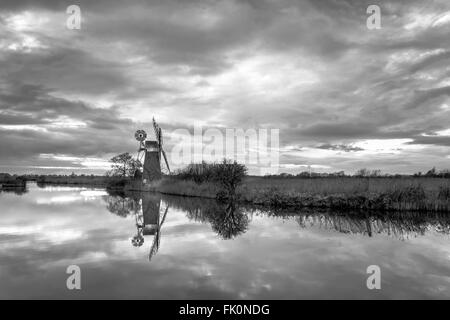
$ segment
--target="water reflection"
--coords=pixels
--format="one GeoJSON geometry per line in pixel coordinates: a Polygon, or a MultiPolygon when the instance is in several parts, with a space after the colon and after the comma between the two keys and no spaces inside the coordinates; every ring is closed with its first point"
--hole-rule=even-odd
{"type": "Polygon", "coordinates": [[[126,192],[128,193],[113,193],[109,196],[104,198],[106,202],[106,208],[112,213],[121,217],[127,217],[134,214],[137,233],[131,238],[131,244],[135,247],[141,247],[145,241],[145,236],[152,236],[152,242],[149,252],[149,261],[156,254],[160,247],[161,235],[161,229],[166,218],[170,205],[185,212],[188,218],[193,221],[211,224],[213,231],[217,233],[223,240],[230,239],[246,232],[249,222],[249,216],[234,202],[219,202],[207,199],[176,197],[165,196],[163,204],[162,194],[152,193],[126,192]],[[164,206],[164,211],[160,208],[164,206]]]}
{"type": "Polygon", "coordinates": [[[434,230],[438,233],[450,235],[450,215],[441,213],[407,212],[384,213],[374,212],[348,211],[344,212],[305,209],[300,211],[278,210],[269,210],[251,206],[239,205],[234,202],[222,202],[206,199],[151,194],[129,193],[106,198],[108,211],[121,216],[127,216],[132,213],[136,215],[136,226],[142,226],[147,225],[138,220],[147,217],[150,227],[146,229],[142,227],[134,239],[133,245],[142,245],[143,240],[140,235],[145,234],[144,229],[150,234],[156,230],[159,237],[162,223],[158,223],[161,219],[160,202],[166,203],[165,217],[169,206],[184,212],[189,220],[196,222],[209,223],[213,231],[223,239],[232,239],[247,232],[252,215],[263,215],[276,218],[295,220],[301,229],[312,228],[324,229],[346,234],[358,234],[372,237],[377,234],[384,234],[402,240],[414,237],[423,236],[428,231],[434,230]]]}
{"type": "MultiPolygon", "coordinates": [[[[162,196],[161,194],[143,193],[130,193],[110,196],[105,198],[107,204],[107,208],[110,212],[123,217],[134,214],[138,231],[131,241],[134,246],[141,246],[144,242],[143,235],[154,235],[155,239],[152,248],[156,248],[150,252],[156,251],[159,246],[161,227],[164,221],[170,206],[185,212],[188,218],[196,222],[209,223],[214,231],[224,240],[231,239],[246,232],[250,220],[248,214],[244,212],[243,208],[239,207],[236,202],[219,202],[208,199],[191,198],[168,196],[162,196]],[[166,210],[161,214],[160,207],[164,197],[166,210]]],[[[151,253],[150,258],[155,253],[151,253]]]]}
{"type": "Polygon", "coordinates": [[[139,199],[136,199],[117,195],[115,196],[109,196],[104,198],[107,203],[106,208],[112,213],[120,217],[126,218],[128,216],[141,210],[141,207],[139,199]]]}
{"type": "Polygon", "coordinates": [[[372,237],[376,234],[385,234],[400,240],[407,239],[413,237],[424,236],[426,232],[433,231],[448,235],[450,234],[450,215],[441,213],[409,212],[392,212],[390,213],[350,211],[345,212],[309,210],[305,210],[298,212],[275,212],[267,211],[266,214],[278,217],[292,217],[302,229],[313,227],[340,232],[347,234],[359,234],[372,237]]]}
{"type": "Polygon", "coordinates": [[[250,221],[249,217],[250,213],[245,211],[243,207],[238,206],[235,202],[219,202],[209,199],[187,198],[172,196],[164,196],[164,200],[168,202],[172,206],[180,210],[185,212],[187,217],[191,220],[198,222],[207,223],[211,224],[213,231],[217,233],[222,239],[231,239],[246,232],[250,221]]]}
{"type": "Polygon", "coordinates": [[[450,298],[450,279],[449,216],[420,213],[385,214],[354,212],[331,212],[312,210],[292,211],[271,211],[260,208],[197,198],[187,198],[154,194],[107,194],[105,190],[81,187],[53,187],[39,188],[31,185],[27,194],[0,193],[0,298],[139,298],[206,299],[389,298],[450,298]],[[66,267],[73,264],[80,266],[84,275],[81,292],[68,291],[65,285],[67,277],[66,267]],[[377,263],[382,269],[382,291],[369,291],[366,286],[366,267],[377,263]]]}
{"type": "Polygon", "coordinates": [[[0,193],[4,192],[5,193],[13,193],[17,195],[22,195],[28,192],[26,186],[22,187],[10,187],[0,186],[0,193]]]}
{"type": "Polygon", "coordinates": [[[169,209],[168,205],[165,206],[165,210],[161,211],[161,194],[145,193],[128,193],[128,195],[115,195],[104,198],[107,203],[107,208],[110,212],[122,217],[126,217],[132,214],[133,215],[137,231],[131,240],[131,244],[135,247],[141,247],[145,241],[145,236],[153,237],[149,252],[149,262],[160,248],[161,230],[169,209]]]}

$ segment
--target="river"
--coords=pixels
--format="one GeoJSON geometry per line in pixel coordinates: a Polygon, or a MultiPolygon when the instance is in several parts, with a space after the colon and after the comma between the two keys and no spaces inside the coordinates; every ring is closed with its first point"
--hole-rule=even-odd
{"type": "Polygon", "coordinates": [[[434,214],[381,214],[358,212],[323,212],[317,211],[281,212],[197,198],[188,198],[150,194],[110,195],[104,189],[73,187],[40,187],[30,183],[26,193],[0,192],[0,299],[32,298],[47,299],[118,298],[133,299],[363,299],[450,298],[450,216],[434,214]],[[69,290],[67,286],[67,268],[74,265],[79,267],[81,290],[69,290]],[[371,275],[369,265],[380,269],[380,289],[368,289],[367,280],[371,275]]]}

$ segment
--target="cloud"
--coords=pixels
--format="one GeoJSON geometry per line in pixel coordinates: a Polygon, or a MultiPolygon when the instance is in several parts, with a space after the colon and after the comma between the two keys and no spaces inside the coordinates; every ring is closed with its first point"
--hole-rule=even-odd
{"type": "Polygon", "coordinates": [[[448,61],[450,58],[450,51],[440,51],[440,52],[427,56],[424,58],[419,62],[411,66],[407,71],[410,73],[415,73],[422,70],[430,70],[430,68],[437,68],[448,65],[448,61]]]}
{"type": "Polygon", "coordinates": [[[438,104],[443,102],[447,100],[446,99],[450,94],[450,86],[444,86],[446,87],[442,87],[425,90],[417,91],[415,95],[415,97],[407,107],[408,109],[412,108],[416,108],[422,105],[427,102],[438,99],[440,100],[438,104]]]}
{"type": "Polygon", "coordinates": [[[335,137],[338,138],[363,138],[375,135],[377,130],[374,124],[355,120],[355,122],[345,123],[337,124],[339,123],[319,123],[305,128],[298,131],[300,134],[312,137],[325,138],[335,137]]]}
{"type": "MultiPolygon", "coordinates": [[[[135,148],[131,133],[138,124],[120,116],[118,107],[114,106],[107,109],[96,108],[79,101],[72,101],[56,97],[49,91],[39,86],[29,85],[16,85],[1,89],[0,98],[0,104],[9,104],[10,108],[1,111],[0,116],[1,123],[0,128],[1,137],[0,144],[1,153],[0,158],[1,165],[20,165],[45,166],[61,164],[67,165],[66,161],[51,161],[40,156],[44,154],[64,154],[77,156],[89,161],[89,157],[106,157],[117,152],[120,144],[121,150],[133,152],[135,148]]],[[[74,161],[78,165],[83,161],[74,161]]]]}
{"type": "MultiPolygon", "coordinates": [[[[45,165],[39,154],[49,154],[99,158],[135,149],[132,133],[138,128],[151,128],[150,121],[155,116],[166,132],[199,122],[208,127],[233,128],[279,128],[282,151],[296,147],[315,146],[327,155],[326,163],[316,163],[335,169],[354,170],[355,163],[368,167],[383,164],[390,170],[412,171],[426,163],[440,164],[449,151],[445,137],[426,137],[422,134],[448,129],[449,87],[447,66],[450,52],[448,5],[446,0],[433,0],[424,8],[420,1],[331,1],[288,0],[274,1],[142,1],[78,1],[82,14],[82,30],[68,30],[65,26],[67,1],[47,1],[7,0],[2,2],[0,17],[0,114],[1,146],[7,150],[0,155],[2,165],[19,164],[24,166],[45,165]],[[409,139],[409,146],[426,146],[426,152],[404,150],[375,159],[353,148],[368,139],[409,139]],[[366,9],[369,4],[381,5],[382,29],[368,31],[366,9]],[[333,156],[339,151],[357,158],[333,156]],[[407,165],[404,157],[411,157],[407,165]]],[[[304,155],[282,154],[285,164],[307,164],[317,159],[304,155]]],[[[175,142],[166,139],[168,149],[175,142]]],[[[46,159],[56,166],[59,161],[46,159]]]]}
{"type": "Polygon", "coordinates": [[[417,137],[411,142],[408,144],[415,144],[432,145],[439,146],[450,147],[450,136],[420,136],[418,137],[417,137]]]}
{"type": "Polygon", "coordinates": [[[100,94],[109,93],[120,88],[126,87],[128,83],[120,68],[120,62],[112,63],[100,60],[83,51],[69,48],[52,48],[54,49],[44,50],[32,54],[25,52],[10,52],[3,55],[0,59],[1,63],[6,65],[0,72],[2,76],[12,82],[26,79],[28,84],[34,84],[60,90],[69,93],[94,94],[100,94]]]}
{"type": "Polygon", "coordinates": [[[322,144],[314,147],[320,149],[325,149],[337,151],[352,152],[365,150],[362,148],[349,145],[342,144],[338,145],[326,144],[322,144]]]}

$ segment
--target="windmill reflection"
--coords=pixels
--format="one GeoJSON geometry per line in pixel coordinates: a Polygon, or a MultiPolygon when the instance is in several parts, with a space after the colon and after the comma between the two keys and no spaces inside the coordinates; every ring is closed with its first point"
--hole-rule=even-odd
{"type": "Polygon", "coordinates": [[[127,197],[108,197],[107,202],[107,208],[112,212],[123,217],[134,214],[136,229],[136,233],[131,240],[132,246],[139,247],[144,245],[145,240],[152,240],[149,253],[149,260],[158,252],[161,240],[161,230],[167,215],[169,206],[185,213],[188,220],[210,224],[213,231],[224,240],[233,239],[242,235],[248,230],[250,222],[254,216],[269,216],[278,219],[285,219],[295,221],[301,229],[315,227],[341,233],[362,235],[372,237],[379,234],[391,236],[401,240],[420,236],[433,231],[443,234],[450,234],[450,216],[446,214],[436,214],[420,212],[385,213],[352,211],[339,212],[335,211],[308,209],[291,211],[287,210],[276,210],[264,209],[253,206],[247,206],[233,202],[218,202],[212,199],[191,198],[148,193],[127,194],[127,197]],[[162,203],[167,204],[165,208],[161,208],[162,203]]]}
{"type": "Polygon", "coordinates": [[[142,204],[142,210],[135,211],[135,218],[137,233],[131,240],[133,246],[138,247],[142,246],[144,243],[144,236],[153,236],[152,244],[149,253],[149,260],[151,260],[158,250],[160,245],[161,232],[161,228],[166,218],[169,206],[167,205],[162,215],[160,210],[161,198],[159,195],[144,193],[141,198],[142,204]]]}
{"type": "Polygon", "coordinates": [[[136,233],[131,240],[131,244],[135,247],[141,247],[145,241],[145,237],[150,236],[152,237],[152,242],[149,253],[149,261],[156,254],[159,248],[161,239],[161,228],[167,216],[169,205],[166,206],[165,210],[161,213],[161,195],[157,194],[143,193],[131,193],[106,197],[107,208],[110,212],[122,217],[126,217],[132,214],[134,215],[136,228],[137,229],[136,233]]]}

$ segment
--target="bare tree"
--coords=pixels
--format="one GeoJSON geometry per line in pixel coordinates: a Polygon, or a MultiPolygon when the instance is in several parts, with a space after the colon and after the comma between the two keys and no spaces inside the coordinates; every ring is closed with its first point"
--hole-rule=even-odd
{"type": "Polygon", "coordinates": [[[122,153],[110,159],[112,169],[108,174],[112,176],[125,177],[131,177],[135,175],[136,170],[138,170],[142,165],[139,160],[134,159],[129,153],[122,153]]]}

